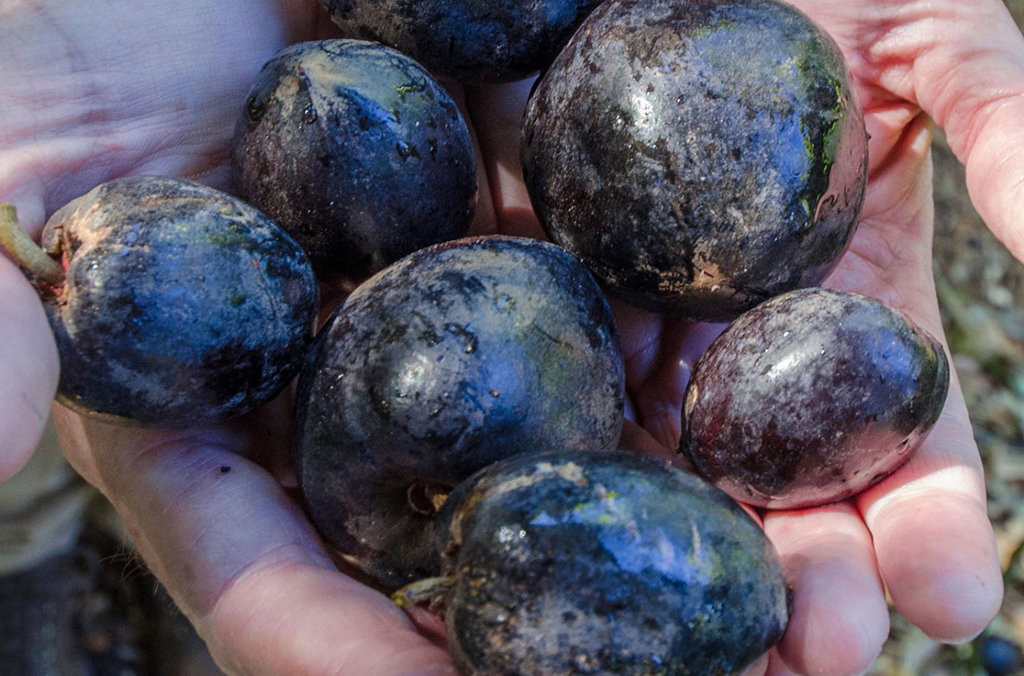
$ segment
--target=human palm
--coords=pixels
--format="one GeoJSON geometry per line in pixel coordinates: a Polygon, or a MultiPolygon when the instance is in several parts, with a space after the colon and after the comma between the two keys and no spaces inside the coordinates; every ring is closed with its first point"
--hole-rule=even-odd
{"type": "MultiPolygon", "coordinates": [[[[289,462],[288,400],[225,426],[174,433],[109,427],[56,410],[69,459],[120,510],[143,556],[201,632],[225,671],[241,674],[345,674],[389,676],[453,673],[438,621],[419,611],[407,616],[383,596],[338,571],[297,505],[289,462]]],[[[326,24],[314,0],[189,0],[168,8],[149,0],[80,2],[0,0],[0,201],[13,201],[28,224],[38,228],[47,212],[104,180],[128,173],[182,175],[226,187],[226,151],[238,107],[260,64],[286,43],[320,36],[326,24]]],[[[974,200],[988,223],[1020,257],[1024,252],[1024,228],[1018,228],[1024,159],[1013,144],[1024,132],[1020,108],[1024,105],[1024,42],[999,0],[800,0],[796,3],[837,38],[848,58],[871,135],[869,187],[858,234],[828,285],[880,297],[903,309],[936,336],[942,333],[931,275],[932,205],[928,115],[937,120],[965,163],[974,200]]],[[[792,621],[781,646],[754,671],[834,675],[862,672],[877,654],[889,627],[882,580],[900,612],[935,637],[957,641],[982,630],[1000,604],[1001,580],[986,512],[983,478],[962,395],[954,378],[945,412],[932,434],[907,466],[854,500],[811,510],[764,513],[765,529],[779,550],[795,597],[792,621]]],[[[683,390],[690,366],[719,327],[668,320],[616,303],[627,360],[629,444],[651,453],[667,453],[678,441],[683,390]]],[[[10,475],[33,447],[54,389],[57,361],[39,303],[14,266],[0,259],[0,426],[7,440],[0,473],[10,475]]],[[[476,230],[541,236],[518,172],[517,127],[529,84],[477,87],[462,92],[481,149],[481,197],[476,230]]]]}

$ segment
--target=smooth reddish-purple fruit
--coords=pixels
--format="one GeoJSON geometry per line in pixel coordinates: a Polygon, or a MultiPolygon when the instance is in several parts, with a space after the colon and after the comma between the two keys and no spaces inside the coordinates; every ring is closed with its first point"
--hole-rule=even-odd
{"type": "Polygon", "coordinates": [[[686,392],[682,449],[697,471],[734,497],[749,504],[776,509],[803,508],[844,499],[883,479],[906,462],[937,420],[946,400],[950,373],[945,352],[937,340],[889,305],[864,296],[823,289],[802,289],[765,302],[737,319],[714,341],[696,365],[686,392]]]}

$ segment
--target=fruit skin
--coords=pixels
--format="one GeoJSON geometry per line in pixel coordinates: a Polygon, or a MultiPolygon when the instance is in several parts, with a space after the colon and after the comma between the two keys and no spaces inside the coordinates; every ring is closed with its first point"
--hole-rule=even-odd
{"type": "Polygon", "coordinates": [[[79,412],[111,423],[175,427],[201,426],[240,415],[275,397],[297,373],[312,338],[318,302],[317,286],[308,260],[300,247],[267,217],[241,201],[206,186],[172,178],[136,177],[110,180],[64,206],[50,218],[42,234],[42,247],[63,260],[67,275],[65,283],[44,305],[57,343],[61,366],[57,400],[79,412]]]}
{"type": "Polygon", "coordinates": [[[773,295],[822,281],[849,246],[866,186],[867,140],[862,113],[854,102],[842,56],[833,40],[792,7],[770,0],[610,0],[591,14],[552,65],[530,99],[524,120],[522,154],[525,179],[536,211],[549,237],[581,259],[612,294],[644,309],[701,320],[728,320],[773,295]]]}
{"type": "Polygon", "coordinates": [[[385,586],[397,587],[438,572],[431,537],[432,510],[427,503],[415,510],[410,503],[410,489],[445,493],[467,475],[500,458],[540,449],[613,448],[621,431],[624,396],[624,368],[613,316],[595,281],[582,265],[555,245],[521,238],[470,238],[414,253],[360,286],[322,329],[300,378],[296,404],[296,456],[298,477],[313,522],[328,542],[385,586]]]}
{"type": "Polygon", "coordinates": [[[295,44],[277,53],[263,68],[247,98],[236,127],[233,148],[233,167],[238,194],[271,216],[307,250],[318,276],[327,281],[357,282],[419,248],[466,235],[478,196],[474,152],[468,129],[452,98],[418,63],[385,46],[353,40],[330,40],[295,44]]]}
{"type": "Polygon", "coordinates": [[[701,479],[662,463],[630,453],[592,451],[521,456],[488,468],[457,487],[439,513],[436,528],[438,549],[445,557],[445,572],[458,580],[445,598],[449,648],[458,671],[469,676],[552,676],[566,674],[665,675],[738,674],[779,640],[788,621],[789,600],[776,551],[755,523],[734,501],[701,479]]]}
{"type": "Polygon", "coordinates": [[[599,5],[602,0],[322,0],[333,20],[348,36],[381,42],[408,54],[437,75],[472,82],[502,82],[522,79],[546,67],[587,14],[599,5]]]}
{"type": "Polygon", "coordinates": [[[774,509],[797,509],[845,499],[880,481],[907,461],[940,416],[948,391],[950,374],[946,355],[938,341],[895,309],[873,298],[824,289],[803,289],[774,298],[736,319],[712,344],[696,364],[686,391],[681,449],[700,473],[741,502],[774,509]]]}

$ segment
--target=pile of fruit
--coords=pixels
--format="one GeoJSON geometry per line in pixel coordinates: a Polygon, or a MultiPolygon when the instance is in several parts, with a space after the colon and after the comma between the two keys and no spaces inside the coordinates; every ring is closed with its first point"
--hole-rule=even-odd
{"type": "Polygon", "coordinates": [[[464,674],[738,674],[782,638],[790,603],[777,556],[755,521],[732,499],[768,509],[806,507],[848,498],[879,481],[904,463],[939,417],[950,374],[941,345],[897,311],[873,299],[817,288],[850,245],[866,184],[867,137],[838,47],[803,15],[776,0],[533,0],[527,3],[466,0],[324,0],[336,23],[354,38],[293,45],[267,63],[240,110],[233,152],[237,198],[186,181],[146,176],[104,183],[52,215],[37,249],[6,217],[0,239],[35,282],[51,320],[61,357],[60,401],[84,414],[123,424],[177,427],[215,423],[246,413],[275,397],[296,378],[294,459],[309,516],[329,544],[403,604],[428,600],[447,622],[453,661],[464,674]],[[734,320],[697,363],[686,392],[681,448],[702,479],[661,462],[618,450],[625,402],[625,369],[607,293],[646,310],[696,321],[734,320]],[[553,244],[514,237],[466,237],[477,195],[473,142],[458,108],[433,75],[473,82],[516,80],[543,69],[529,102],[522,130],[522,169],[536,212],[553,244]],[[319,282],[358,285],[315,335],[319,282]]]}

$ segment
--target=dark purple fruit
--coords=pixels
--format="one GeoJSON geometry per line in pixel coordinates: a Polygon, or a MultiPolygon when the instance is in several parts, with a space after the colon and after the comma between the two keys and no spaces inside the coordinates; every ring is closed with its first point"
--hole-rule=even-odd
{"type": "Polygon", "coordinates": [[[455,580],[444,600],[450,651],[458,670],[467,676],[561,676],[565,674],[648,676],[737,675],[780,640],[788,620],[788,594],[775,550],[754,521],[731,499],[699,478],[653,460],[623,452],[578,452],[524,456],[487,468],[454,490],[437,518],[437,542],[444,559],[444,572],[455,580]]]}
{"type": "Polygon", "coordinates": [[[205,425],[242,414],[275,397],[296,376],[312,337],[319,296],[312,270],[302,249],[267,217],[237,199],[196,183],[169,178],[137,177],[108,181],[54,213],[42,233],[42,247],[63,263],[67,278],[43,300],[56,339],[61,365],[57,399],[77,411],[109,422],[174,427],[205,425]]]}
{"type": "Polygon", "coordinates": [[[431,244],[464,236],[471,222],[477,194],[474,152],[467,126],[450,96],[423,68],[409,58],[381,45],[351,40],[299,43],[281,51],[264,66],[248,97],[236,128],[233,152],[235,179],[239,194],[276,220],[308,251],[318,276],[327,280],[360,281],[403,256],[431,244]]]}
{"type": "Polygon", "coordinates": [[[624,369],[613,318],[604,296],[586,269],[558,247],[533,240],[500,237],[470,239],[436,246],[413,254],[358,287],[322,330],[301,375],[296,407],[296,449],[299,480],[313,521],[329,543],[384,584],[396,587],[438,572],[431,540],[432,497],[444,493],[474,471],[501,458],[542,449],[612,448],[618,443],[623,413],[624,369]]]}
{"type": "Polygon", "coordinates": [[[321,0],[334,21],[347,36],[381,42],[408,54],[436,74],[464,81],[511,81],[524,78],[546,67],[587,14],[600,4],[599,0],[321,0]]]}
{"type": "Polygon", "coordinates": [[[757,506],[781,509],[808,507],[844,499],[869,487],[902,466],[941,415],[949,384],[949,367],[941,344],[900,312],[879,301],[859,295],[823,289],[793,291],[762,304],[738,318],[711,345],[696,365],[686,392],[682,448],[697,471],[738,500],[757,506]]]}
{"type": "Polygon", "coordinates": [[[522,156],[526,181],[535,209],[549,236],[582,260],[610,292],[635,305],[663,313],[707,320],[726,320],[772,296],[823,281],[846,249],[853,234],[866,183],[867,140],[862,113],[854,103],[843,59],[834,41],[795,9],[774,0],[609,0],[590,15],[545,75],[530,100],[525,117],[522,156]]]}

